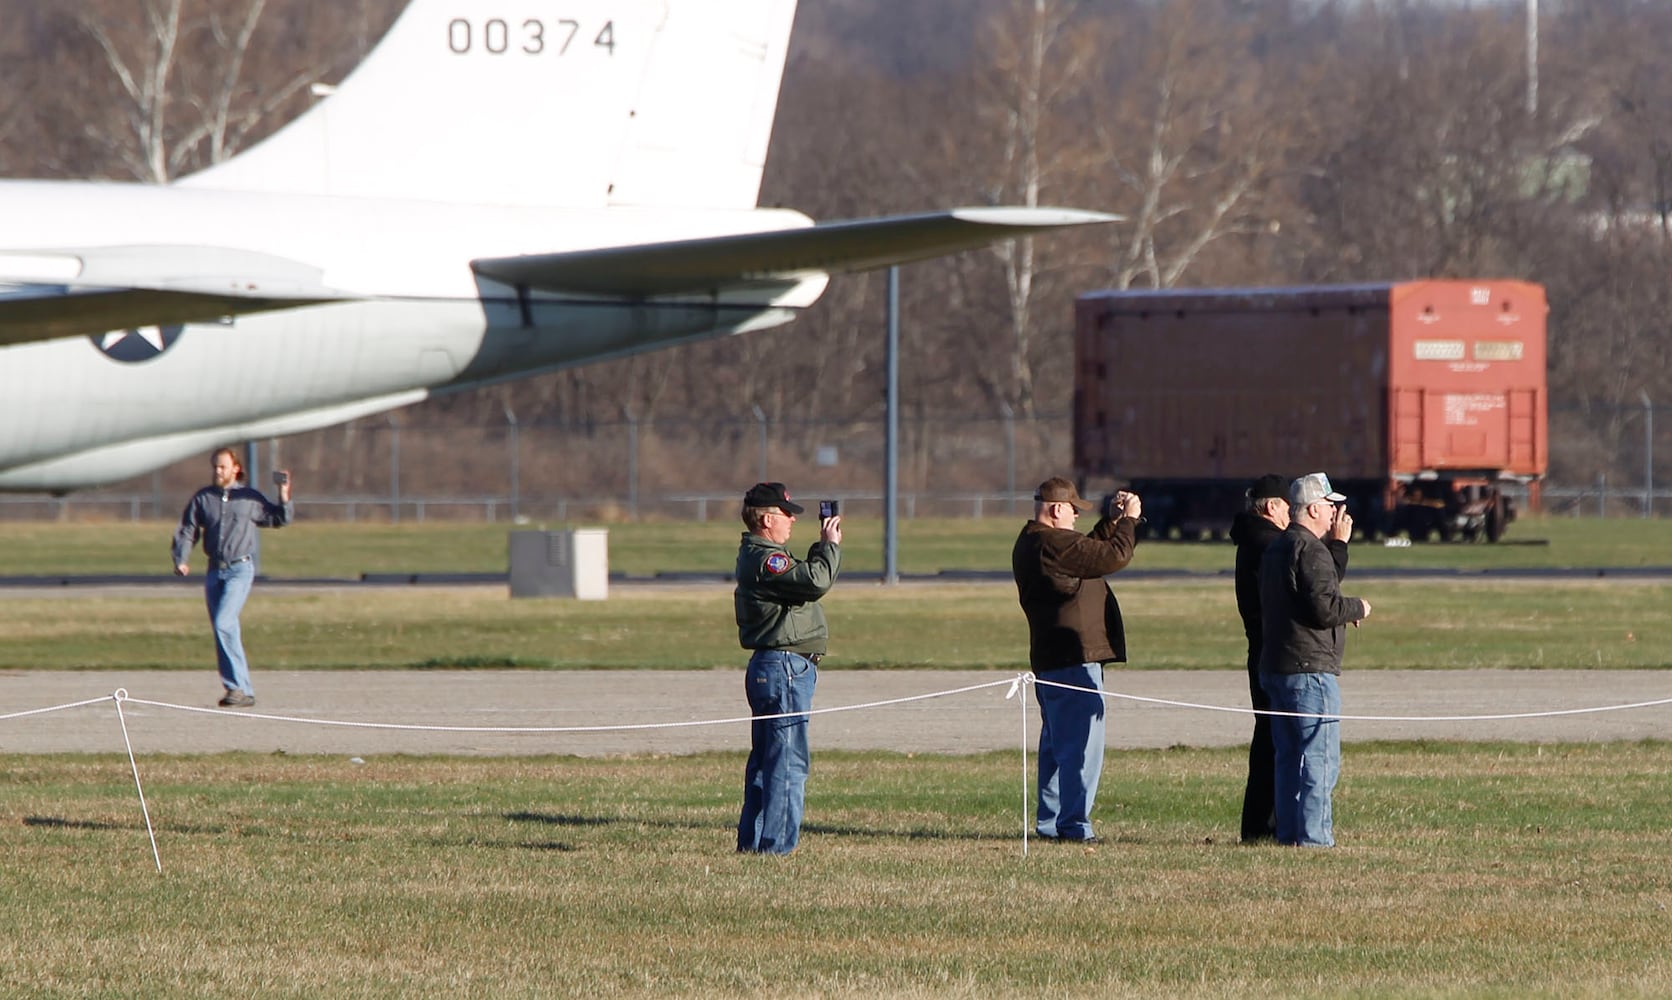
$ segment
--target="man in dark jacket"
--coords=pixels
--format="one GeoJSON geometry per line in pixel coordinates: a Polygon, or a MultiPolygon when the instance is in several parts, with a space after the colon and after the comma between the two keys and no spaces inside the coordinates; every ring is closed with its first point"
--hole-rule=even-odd
{"type": "MultiPolygon", "coordinates": [[[[1247,508],[1235,517],[1229,536],[1235,544],[1235,595],[1247,642],[1246,664],[1252,708],[1261,713],[1271,706],[1260,685],[1259,672],[1261,633],[1259,590],[1259,566],[1264,550],[1288,527],[1287,480],[1273,473],[1256,479],[1247,493],[1247,508]]],[[[1269,716],[1256,713],[1248,760],[1248,770],[1241,822],[1241,842],[1248,843],[1275,838],[1273,775],[1274,757],[1269,716]]]]}
{"type": "MultiPolygon", "coordinates": [[[[1248,508],[1234,519],[1230,537],[1236,545],[1235,566],[1235,594],[1247,641],[1247,668],[1252,706],[1259,713],[1272,708],[1260,684],[1259,663],[1262,641],[1259,571],[1262,554],[1290,523],[1287,480],[1273,473],[1256,479],[1248,491],[1248,508]]],[[[1241,841],[1247,844],[1275,838],[1274,787],[1274,756],[1270,715],[1255,714],[1241,824],[1241,841]]],[[[1324,540],[1336,565],[1337,579],[1344,578],[1348,560],[1347,540],[1332,535],[1324,540]]]]}
{"type": "Polygon", "coordinates": [[[833,586],[840,569],[841,517],[833,516],[820,520],[820,538],[799,562],[786,548],[796,517],[805,509],[791,500],[783,484],[770,481],[749,488],[740,514],[748,530],[742,537],[736,565],[735,616],[741,646],[752,651],[746,674],[746,695],[755,719],[751,726],[751,751],[746,765],[744,798],[738,826],[738,852],[788,855],[798,845],[810,756],[806,713],[812,708],[818,664],[827,650],[828,630],[820,600],[833,586]]]}
{"type": "Polygon", "coordinates": [[[1136,494],[1121,492],[1112,497],[1108,509],[1088,536],[1073,530],[1077,516],[1091,507],[1067,478],[1055,477],[1041,484],[1035,495],[1034,518],[1024,526],[1012,550],[1013,573],[1030,632],[1030,665],[1039,683],[1034,686],[1043,719],[1038,752],[1037,833],[1047,839],[1086,843],[1097,841],[1090,818],[1101,773],[1105,732],[1105,705],[1101,692],[1103,663],[1126,661],[1125,637],[1118,602],[1102,578],[1127,566],[1135,548],[1142,501],[1136,494]]]}
{"type": "Polygon", "coordinates": [[[1326,474],[1314,473],[1293,481],[1289,493],[1291,524],[1264,552],[1259,570],[1262,631],[1260,682],[1273,711],[1292,714],[1272,716],[1275,769],[1276,837],[1282,844],[1321,847],[1334,846],[1331,795],[1340,769],[1340,705],[1338,681],[1345,641],[1345,625],[1367,619],[1372,608],[1367,600],[1341,595],[1337,564],[1323,538],[1346,542],[1352,531],[1352,519],[1345,509],[1346,496],[1334,492],[1326,474]]]}

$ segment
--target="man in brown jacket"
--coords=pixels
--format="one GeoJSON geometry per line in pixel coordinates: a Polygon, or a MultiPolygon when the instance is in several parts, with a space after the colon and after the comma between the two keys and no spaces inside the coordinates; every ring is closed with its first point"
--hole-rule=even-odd
{"type": "Polygon", "coordinates": [[[1127,566],[1133,554],[1142,504],[1137,494],[1118,492],[1089,536],[1073,530],[1077,516],[1093,506],[1080,497],[1073,482],[1056,476],[1042,483],[1036,493],[1034,518],[1025,525],[1012,550],[1013,573],[1030,630],[1030,665],[1039,683],[1034,687],[1043,718],[1038,753],[1037,833],[1044,839],[1086,843],[1097,842],[1090,820],[1102,767],[1105,733],[1105,703],[1101,694],[1103,663],[1126,661],[1125,637],[1118,602],[1102,578],[1127,566]]]}

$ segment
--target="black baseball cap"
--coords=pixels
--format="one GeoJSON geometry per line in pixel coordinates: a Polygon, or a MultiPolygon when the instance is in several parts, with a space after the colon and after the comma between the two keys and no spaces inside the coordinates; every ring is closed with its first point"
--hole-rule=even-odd
{"type": "Polygon", "coordinates": [[[785,485],[780,482],[764,482],[755,484],[747,492],[744,499],[744,506],[750,508],[777,508],[792,515],[798,515],[804,512],[805,508],[791,501],[785,485]]]}
{"type": "Polygon", "coordinates": [[[1249,490],[1248,495],[1249,499],[1266,499],[1270,498],[1287,499],[1289,484],[1285,478],[1276,474],[1266,474],[1255,480],[1249,490]]]}

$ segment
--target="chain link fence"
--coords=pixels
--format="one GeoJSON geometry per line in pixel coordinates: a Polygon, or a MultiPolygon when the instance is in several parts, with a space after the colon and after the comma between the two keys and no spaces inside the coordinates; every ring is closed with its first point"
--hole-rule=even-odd
{"type": "MultiPolygon", "coordinates": [[[[701,520],[734,517],[738,498],[755,481],[782,480],[798,495],[840,498],[855,513],[881,513],[886,461],[883,421],[839,422],[666,418],[557,424],[514,420],[477,427],[406,423],[397,415],[257,444],[252,481],[267,493],[271,468],[291,469],[299,515],[314,519],[395,522],[434,520],[701,520]]],[[[902,418],[898,462],[903,516],[980,516],[1028,511],[1033,486],[1048,476],[1068,474],[1070,457],[1066,415],[1031,418],[902,418]]],[[[59,497],[0,495],[0,519],[173,519],[192,492],[208,482],[208,454],[111,487],[59,497]]]]}
{"type": "MultiPolygon", "coordinates": [[[[880,517],[884,493],[885,427],[881,420],[836,422],[670,417],[568,423],[503,421],[477,427],[407,421],[398,413],[293,437],[257,442],[254,484],[270,492],[268,470],[285,466],[293,473],[300,517],[323,520],[404,522],[432,520],[598,522],[731,519],[742,492],[756,480],[781,480],[800,496],[838,497],[854,513],[880,517]]],[[[1051,475],[1072,475],[1070,417],[1059,413],[1032,417],[902,416],[899,454],[900,514],[906,518],[1027,515],[1034,485],[1051,475]]],[[[208,481],[208,454],[111,487],[57,497],[0,494],[0,518],[15,520],[173,520],[190,494],[208,481]]],[[[1541,492],[1546,513],[1585,517],[1658,516],[1672,511],[1672,477],[1656,477],[1653,433],[1637,426],[1638,441],[1614,440],[1615,464],[1636,474],[1598,472],[1582,482],[1547,479],[1541,492]]],[[[1552,414],[1553,436],[1579,416],[1559,411],[1552,414]]],[[[1566,438],[1583,436],[1578,426],[1566,438]]]]}

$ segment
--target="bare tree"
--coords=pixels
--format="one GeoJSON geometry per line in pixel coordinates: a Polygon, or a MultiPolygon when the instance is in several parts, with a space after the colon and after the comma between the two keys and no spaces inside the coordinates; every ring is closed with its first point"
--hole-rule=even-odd
{"type": "Polygon", "coordinates": [[[131,103],[121,114],[130,142],[117,144],[116,153],[132,177],[159,183],[168,181],[172,175],[167,124],[171,97],[170,82],[181,37],[184,0],[140,0],[140,19],[108,18],[86,5],[76,13],[77,22],[103,53],[108,68],[131,103]]]}
{"type": "Polygon", "coordinates": [[[1276,179],[1285,169],[1286,112],[1280,94],[1266,88],[1261,66],[1248,50],[1249,28],[1224,5],[1210,0],[1176,0],[1156,7],[1144,31],[1132,33],[1113,59],[1112,103],[1100,109],[1093,129],[1108,182],[1118,190],[1129,221],[1110,239],[1108,273],[1113,287],[1172,287],[1201,262],[1206,249],[1229,238],[1258,236],[1272,230],[1279,214],[1267,199],[1276,179]]]}
{"type": "MultiPolygon", "coordinates": [[[[1666,272],[1672,259],[1672,77],[1661,69],[1672,34],[1672,8],[1656,0],[1545,3],[1540,89],[1537,112],[1527,113],[1525,31],[1520,4],[1411,0],[1327,4],[1306,0],[802,0],[761,200],[829,220],[966,203],[1065,204],[1124,213],[1127,223],[914,265],[905,271],[903,369],[909,426],[928,426],[942,416],[1053,415],[1072,391],[1070,302],[1084,288],[1370,280],[1473,274],[1540,280],[1551,293],[1551,390],[1561,433],[1551,446],[1562,476],[1630,478],[1637,465],[1624,449],[1641,391],[1661,392],[1672,357],[1666,272]]],[[[160,181],[231,155],[304,106],[307,82],[339,79],[404,5],[404,0],[0,0],[0,171],[38,176],[124,176],[160,181]],[[79,73],[82,87],[50,85],[79,73]]],[[[406,420],[502,423],[508,405],[522,422],[618,423],[623,402],[644,418],[674,414],[731,428],[720,451],[752,450],[753,406],[785,433],[798,420],[872,422],[881,414],[883,277],[840,277],[792,329],[722,339],[437,399],[406,420]]],[[[601,432],[596,455],[552,464],[569,482],[614,475],[620,449],[601,432]]],[[[389,431],[382,417],[331,437],[377,452],[389,431]]],[[[927,433],[915,438],[909,470],[928,478],[941,455],[927,433]]],[[[1056,432],[1022,448],[1049,464],[1065,436],[1056,432]]]]}
{"type": "Polygon", "coordinates": [[[207,86],[192,89],[187,99],[196,113],[197,122],[185,130],[175,147],[187,153],[173,157],[176,170],[200,144],[207,145],[202,157],[207,163],[219,163],[241,147],[249,134],[270,127],[270,118],[291,103],[292,99],[320,77],[319,67],[304,67],[279,84],[264,84],[251,100],[241,101],[244,90],[242,79],[246,63],[268,0],[250,0],[230,30],[221,15],[212,11],[207,18],[205,29],[222,58],[204,61],[216,71],[207,86]]]}
{"type": "MultiPolygon", "coordinates": [[[[991,201],[1040,207],[1043,191],[1084,167],[1085,157],[1072,141],[1074,130],[1063,121],[1085,105],[1081,96],[1096,74],[1098,49],[1093,42],[1095,32],[1080,30],[1079,5],[1068,0],[1017,0],[988,26],[980,63],[992,67],[984,89],[986,100],[982,119],[1001,139],[995,181],[987,195],[991,201]]],[[[1041,263],[1034,238],[1025,237],[1000,244],[994,248],[1002,267],[1008,317],[1007,378],[1001,385],[987,369],[975,373],[993,397],[1027,417],[1036,413],[1035,342],[1040,330],[1033,308],[1041,263]]]]}
{"type": "Polygon", "coordinates": [[[223,160],[301,109],[299,99],[311,82],[333,79],[357,54],[343,48],[366,33],[343,30],[343,23],[357,17],[362,26],[370,21],[372,7],[387,7],[389,0],[365,0],[351,7],[329,8],[330,16],[312,16],[303,21],[310,40],[292,47],[263,46],[272,9],[295,5],[296,0],[139,0],[139,16],[134,18],[130,0],[80,0],[71,14],[80,32],[94,44],[121,99],[114,111],[116,128],[108,130],[98,117],[90,118],[89,129],[107,143],[112,165],[135,179],[162,184],[190,170],[223,160]],[[281,57],[302,57],[301,65],[281,65],[269,48],[281,57]]]}
{"type": "Polygon", "coordinates": [[[1565,41],[1550,57],[1550,74],[1559,91],[1583,96],[1596,124],[1576,145],[1583,154],[1584,177],[1588,187],[1583,207],[1609,226],[1635,227],[1652,220],[1664,235],[1672,236],[1672,81],[1662,70],[1662,57],[1672,33],[1672,12],[1663,5],[1619,0],[1602,0],[1580,5],[1563,5],[1554,32],[1565,41]]]}
{"type": "Polygon", "coordinates": [[[1335,101],[1325,109],[1332,145],[1316,159],[1320,168],[1306,195],[1317,221],[1314,277],[1367,277],[1526,273],[1529,237],[1544,227],[1548,215],[1573,213],[1569,150],[1595,125],[1586,101],[1549,87],[1536,116],[1526,112],[1523,25],[1500,10],[1454,12],[1441,19],[1432,11],[1420,12],[1403,29],[1414,54],[1396,67],[1392,56],[1369,44],[1357,47],[1340,63],[1335,101]]]}

